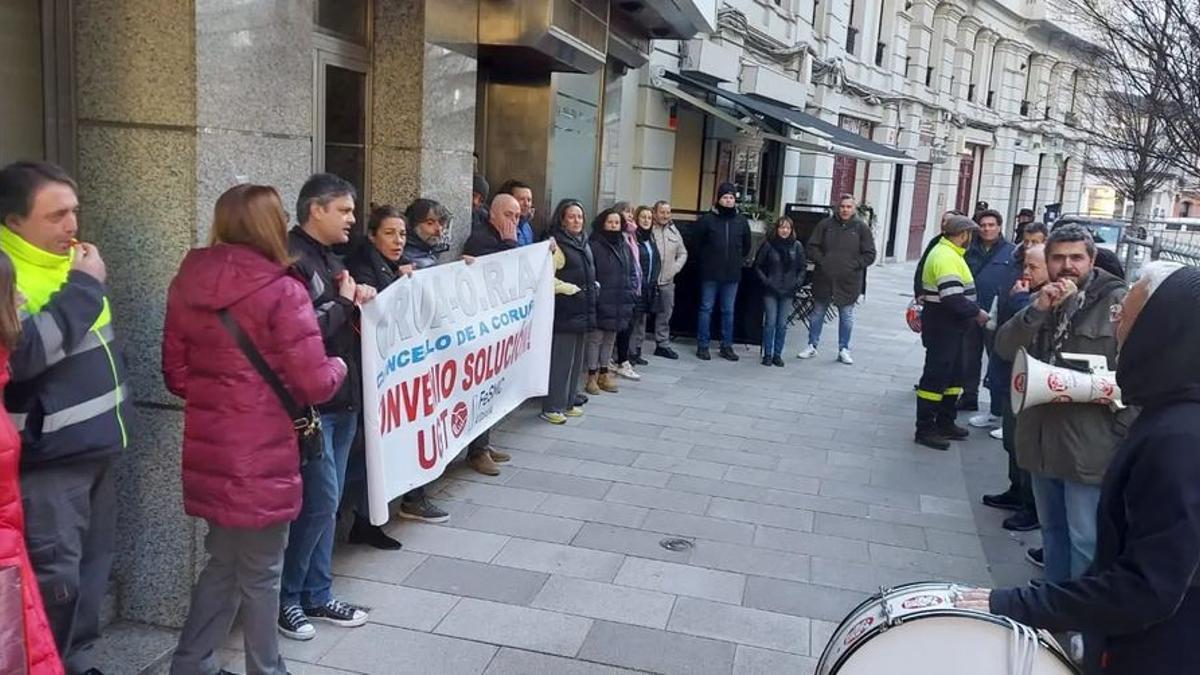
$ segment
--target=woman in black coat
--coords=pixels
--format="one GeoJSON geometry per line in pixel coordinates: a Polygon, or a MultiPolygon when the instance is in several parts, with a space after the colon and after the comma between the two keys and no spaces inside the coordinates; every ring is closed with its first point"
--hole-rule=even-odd
{"type": "Polygon", "coordinates": [[[583,411],[573,403],[578,395],[587,337],[596,326],[596,310],[598,291],[596,280],[596,267],[586,233],[584,208],[579,201],[567,199],[560,202],[555,210],[550,226],[550,234],[558,244],[553,256],[555,271],[555,308],[548,391],[542,406],[541,419],[554,424],[564,424],[569,417],[582,417],[583,411]]]}
{"type": "MultiPolygon", "coordinates": [[[[390,205],[372,206],[367,225],[367,236],[350,252],[345,261],[347,269],[357,283],[370,285],[381,292],[399,278],[413,274],[414,266],[405,256],[408,230],[404,213],[398,208],[390,205]]],[[[366,490],[365,446],[362,415],[359,415],[359,430],[352,447],[347,474],[346,495],[342,501],[355,511],[354,521],[347,540],[354,544],[364,544],[384,550],[400,549],[400,543],[383,532],[381,527],[371,525],[367,519],[366,490]]],[[[418,487],[403,495],[399,511],[402,518],[438,523],[447,521],[450,515],[428,500],[423,487],[418,487]]]]}
{"type": "Polygon", "coordinates": [[[617,210],[609,209],[600,213],[593,221],[589,244],[594,259],[598,292],[596,310],[596,328],[589,333],[585,355],[588,372],[586,391],[594,395],[603,391],[614,393],[618,391],[614,377],[607,367],[619,332],[631,323],[638,292],[632,257],[623,235],[623,217],[617,210]]]}
{"type": "Polygon", "coordinates": [[[991,591],[975,590],[966,592],[960,606],[989,610],[1034,626],[1055,631],[1080,631],[1084,634],[1085,670],[1090,675],[1172,675],[1200,672],[1200,498],[1200,351],[1195,348],[1195,336],[1200,334],[1200,268],[1157,261],[1147,265],[1122,304],[1113,308],[1120,348],[1117,377],[1125,404],[1142,408],[1105,473],[1098,510],[1098,536],[1094,563],[1083,577],[1061,583],[991,591]]]}
{"type": "Polygon", "coordinates": [[[762,338],[763,353],[762,365],[784,367],[782,356],[786,337],[787,323],[793,297],[803,280],[806,269],[806,261],[803,245],[795,239],[792,222],[788,217],[780,217],[775,223],[773,229],[760,246],[755,257],[754,268],[763,287],[764,324],[762,338]]]}
{"type": "Polygon", "coordinates": [[[635,365],[648,365],[647,361],[641,357],[645,338],[647,314],[652,312],[656,304],[658,291],[658,277],[662,267],[662,259],[653,235],[653,210],[648,206],[640,206],[635,211],[634,220],[636,224],[634,235],[639,251],[640,278],[641,286],[634,312],[627,350],[630,364],[635,365]]]}

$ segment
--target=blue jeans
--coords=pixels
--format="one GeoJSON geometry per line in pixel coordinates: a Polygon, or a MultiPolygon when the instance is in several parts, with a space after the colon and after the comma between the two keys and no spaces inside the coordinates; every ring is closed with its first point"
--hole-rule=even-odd
{"type": "Polygon", "coordinates": [[[280,606],[300,605],[305,608],[315,608],[332,600],[332,556],[337,512],[344,486],[349,452],[357,430],[358,412],[321,414],[325,445],[323,457],[309,462],[300,469],[303,485],[303,501],[300,514],[291,524],[285,556],[281,583],[280,606]]]}
{"type": "Polygon", "coordinates": [[[697,341],[697,349],[709,349],[710,340],[712,313],[719,293],[721,309],[721,346],[726,347],[732,347],[733,343],[734,323],[734,308],[738,285],[738,281],[728,282],[702,281],[701,296],[698,320],[697,341]]]}
{"type": "Polygon", "coordinates": [[[1033,474],[1030,479],[1040,522],[1044,549],[1045,580],[1054,584],[1081,577],[1090,565],[1095,554],[1098,506],[1101,487],[1072,481],[1050,478],[1033,474]]]}
{"type": "Polygon", "coordinates": [[[769,357],[782,356],[786,337],[787,325],[787,318],[790,313],[791,298],[767,292],[763,295],[764,322],[762,338],[763,355],[769,357]]]}
{"type": "MultiPolygon", "coordinates": [[[[848,349],[854,324],[854,316],[855,304],[838,306],[839,350],[848,349]]],[[[814,301],[814,305],[810,315],[809,326],[809,344],[815,347],[819,345],[825,318],[829,305],[814,301]]]]}

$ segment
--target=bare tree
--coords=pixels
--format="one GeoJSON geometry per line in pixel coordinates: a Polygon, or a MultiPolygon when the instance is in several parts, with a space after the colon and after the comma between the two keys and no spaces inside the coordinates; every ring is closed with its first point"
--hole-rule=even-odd
{"type": "Polygon", "coordinates": [[[1125,116],[1144,121],[1130,127],[1145,141],[1135,146],[1173,167],[1183,175],[1200,179],[1200,0],[1065,0],[1068,9],[1093,30],[1091,38],[1099,43],[1104,53],[1099,58],[1099,71],[1112,90],[1126,95],[1126,100],[1115,105],[1118,117],[1123,107],[1133,114],[1125,116]]]}

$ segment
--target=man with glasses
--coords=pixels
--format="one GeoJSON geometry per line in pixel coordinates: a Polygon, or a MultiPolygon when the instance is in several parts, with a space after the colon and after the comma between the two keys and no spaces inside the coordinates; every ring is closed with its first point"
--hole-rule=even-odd
{"type": "MultiPolygon", "coordinates": [[[[1042,530],[1046,582],[1057,583],[1081,576],[1094,558],[1100,483],[1118,442],[1122,439],[1136,412],[1130,408],[1117,412],[1107,405],[1072,403],[1048,403],[1016,412],[1015,445],[1018,466],[1031,473],[1031,483],[1042,530]]],[[[998,329],[994,351],[1001,358],[1012,361],[1022,347],[1034,358],[1058,367],[1080,367],[1062,359],[1062,353],[1104,355],[1111,370],[1116,370],[1117,343],[1111,316],[1128,291],[1124,281],[1095,266],[1096,247],[1090,233],[1076,225],[1065,225],[1051,233],[1044,248],[1050,282],[1032,296],[1031,303],[998,329]]]]}

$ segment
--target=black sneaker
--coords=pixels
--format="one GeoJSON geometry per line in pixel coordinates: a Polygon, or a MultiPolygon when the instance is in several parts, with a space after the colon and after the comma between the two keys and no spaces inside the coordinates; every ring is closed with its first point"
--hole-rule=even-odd
{"type": "Polygon", "coordinates": [[[1012,511],[1019,511],[1022,507],[1022,503],[1010,488],[1007,492],[991,495],[984,495],[981,500],[984,505],[993,508],[1012,511]]]}
{"type": "Polygon", "coordinates": [[[323,606],[312,608],[306,608],[302,611],[310,618],[324,621],[345,627],[356,627],[366,624],[369,615],[362,609],[336,599],[332,599],[323,606]]]}
{"type": "Polygon", "coordinates": [[[573,404],[576,406],[581,406],[587,404],[589,400],[588,396],[581,393],[576,395],[573,404]]]}
{"type": "Polygon", "coordinates": [[[1025,559],[1036,567],[1041,568],[1045,568],[1043,553],[1044,555],[1044,548],[1030,548],[1025,550],[1025,559]]]}
{"type": "Polygon", "coordinates": [[[722,346],[719,351],[719,355],[724,359],[735,363],[739,358],[731,346],[722,346]]]}
{"type": "Polygon", "coordinates": [[[315,629],[302,608],[298,604],[281,607],[278,622],[278,629],[281,634],[293,640],[306,641],[313,639],[316,634],[315,629]]]}
{"type": "Polygon", "coordinates": [[[785,367],[785,363],[781,355],[777,355],[772,358],[772,365],[776,367],[785,367]]]}
{"type": "Polygon", "coordinates": [[[1035,530],[1040,528],[1038,517],[1035,511],[1024,509],[1015,513],[1003,521],[1002,527],[1007,530],[1019,532],[1025,532],[1035,530]]]}
{"type": "Polygon", "coordinates": [[[631,364],[644,366],[650,363],[642,357],[640,353],[637,354],[632,356],[630,360],[631,364]]]}
{"type": "Polygon", "coordinates": [[[917,431],[914,437],[914,443],[937,450],[948,450],[950,446],[949,441],[938,433],[931,431],[917,431]]]}
{"type": "Polygon", "coordinates": [[[401,542],[387,535],[380,526],[374,526],[366,519],[356,513],[347,540],[349,544],[366,545],[381,550],[398,550],[402,548],[401,542]]]}
{"type": "Polygon", "coordinates": [[[416,520],[431,523],[442,523],[450,520],[450,515],[430,502],[428,498],[424,497],[416,501],[402,501],[398,514],[405,519],[416,520]]]}
{"type": "Polygon", "coordinates": [[[761,361],[761,365],[770,367],[772,364],[772,358],[769,356],[763,356],[761,361]]]}
{"type": "Polygon", "coordinates": [[[668,346],[664,345],[658,345],[654,351],[654,355],[660,357],[675,360],[679,358],[679,356],[677,352],[668,346]]]}
{"type": "Polygon", "coordinates": [[[711,360],[711,356],[710,351],[706,348],[698,348],[696,354],[698,359],[703,361],[707,361],[711,360]]]}

